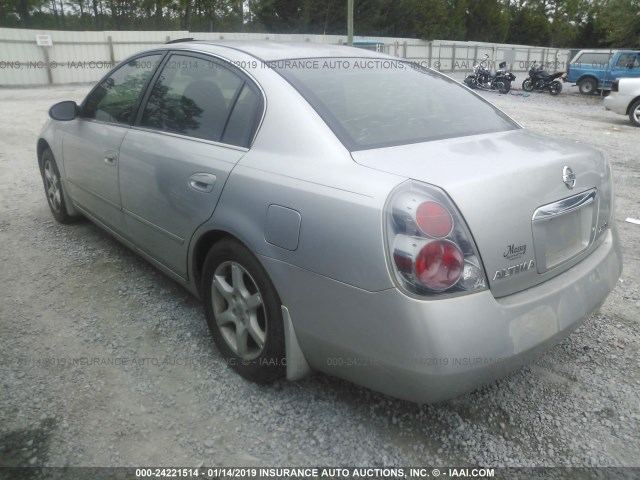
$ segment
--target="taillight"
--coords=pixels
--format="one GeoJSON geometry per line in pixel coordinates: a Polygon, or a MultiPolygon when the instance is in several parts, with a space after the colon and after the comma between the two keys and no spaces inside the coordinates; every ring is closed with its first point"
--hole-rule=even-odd
{"type": "Polygon", "coordinates": [[[385,212],[386,241],[392,270],[397,283],[406,292],[423,297],[478,291],[486,288],[487,282],[478,254],[467,227],[451,201],[443,191],[438,188],[414,181],[408,181],[396,189],[389,198],[385,212]]]}
{"type": "Polygon", "coordinates": [[[619,79],[615,79],[614,81],[613,79],[611,90],[613,92],[618,92],[619,90],[619,79]]]}

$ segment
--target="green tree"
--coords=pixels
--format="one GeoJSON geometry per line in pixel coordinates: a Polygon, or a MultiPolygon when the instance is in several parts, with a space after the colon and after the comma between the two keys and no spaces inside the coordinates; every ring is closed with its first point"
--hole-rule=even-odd
{"type": "Polygon", "coordinates": [[[501,43],[505,41],[509,28],[509,20],[508,5],[499,0],[476,0],[469,3],[467,12],[466,33],[466,40],[472,41],[491,42],[501,43]]]}
{"type": "Polygon", "coordinates": [[[510,21],[507,39],[507,43],[544,46],[548,44],[550,37],[550,25],[545,13],[544,5],[540,2],[526,2],[522,0],[510,6],[510,21]]]}
{"type": "Polygon", "coordinates": [[[609,0],[604,2],[603,1],[601,18],[602,24],[607,33],[605,41],[608,45],[614,48],[640,48],[640,0],[609,0]]]}

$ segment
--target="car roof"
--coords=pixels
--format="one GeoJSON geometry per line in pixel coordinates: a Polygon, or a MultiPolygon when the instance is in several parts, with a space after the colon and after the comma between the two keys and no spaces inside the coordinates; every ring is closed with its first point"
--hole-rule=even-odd
{"type": "Polygon", "coordinates": [[[389,56],[373,51],[341,45],[314,44],[307,42],[279,42],[269,40],[235,41],[188,41],[171,44],[171,47],[197,48],[206,51],[210,46],[212,53],[219,51],[218,47],[224,47],[240,51],[252,56],[259,60],[267,62],[289,59],[306,58],[351,57],[391,58],[389,56]]]}

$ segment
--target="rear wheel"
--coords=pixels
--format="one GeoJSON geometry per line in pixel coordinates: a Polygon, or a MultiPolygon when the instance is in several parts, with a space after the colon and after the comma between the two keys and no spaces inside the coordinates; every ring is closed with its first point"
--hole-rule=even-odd
{"type": "Polygon", "coordinates": [[[207,322],[215,343],[229,366],[246,379],[260,383],[267,383],[285,375],[285,354],[284,331],[280,299],[268,275],[258,260],[244,245],[233,239],[225,239],[214,245],[206,258],[203,269],[203,289],[204,305],[207,322]]]}
{"type": "Polygon", "coordinates": [[[557,95],[561,93],[562,89],[562,84],[558,81],[556,80],[551,83],[550,88],[550,94],[553,95],[557,95]]]}
{"type": "Polygon", "coordinates": [[[465,78],[464,82],[468,87],[473,89],[477,88],[477,79],[473,76],[469,76],[465,78]]]}
{"type": "Polygon", "coordinates": [[[629,112],[629,118],[633,126],[640,127],[640,100],[635,101],[630,107],[629,112]]]}
{"type": "Polygon", "coordinates": [[[52,214],[57,221],[64,224],[76,221],[78,217],[69,215],[67,211],[60,174],[52,152],[48,147],[43,151],[40,164],[41,172],[48,204],[52,214]]]}
{"type": "Polygon", "coordinates": [[[534,90],[534,86],[532,80],[529,78],[528,78],[524,80],[522,84],[522,89],[526,92],[531,92],[534,90]]]}
{"type": "Polygon", "coordinates": [[[511,84],[510,82],[505,80],[500,80],[502,81],[497,82],[496,87],[499,92],[500,93],[505,94],[509,92],[511,88],[511,84]]]}
{"type": "Polygon", "coordinates": [[[592,78],[586,78],[582,80],[581,80],[578,85],[580,93],[582,94],[589,95],[593,94],[596,90],[597,86],[596,81],[592,78]]]}

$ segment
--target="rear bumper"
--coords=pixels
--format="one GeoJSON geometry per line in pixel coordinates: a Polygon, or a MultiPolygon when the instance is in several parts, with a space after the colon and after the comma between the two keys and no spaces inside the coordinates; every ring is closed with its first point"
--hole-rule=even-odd
{"type": "Polygon", "coordinates": [[[435,301],[422,301],[409,298],[396,289],[372,293],[266,258],[262,259],[277,285],[283,285],[279,277],[286,275],[286,287],[280,291],[283,303],[289,308],[301,349],[311,367],[387,394],[412,401],[430,403],[454,397],[487,383],[530,361],[565,337],[582,323],[592,311],[600,306],[614,287],[622,269],[621,252],[615,229],[609,231],[600,247],[589,256],[566,272],[542,284],[510,296],[497,299],[488,291],[480,293],[435,301]]]}
{"type": "Polygon", "coordinates": [[[605,97],[603,102],[606,109],[622,115],[626,115],[628,106],[629,106],[630,98],[621,95],[616,93],[613,93],[606,97],[605,97]]]}

